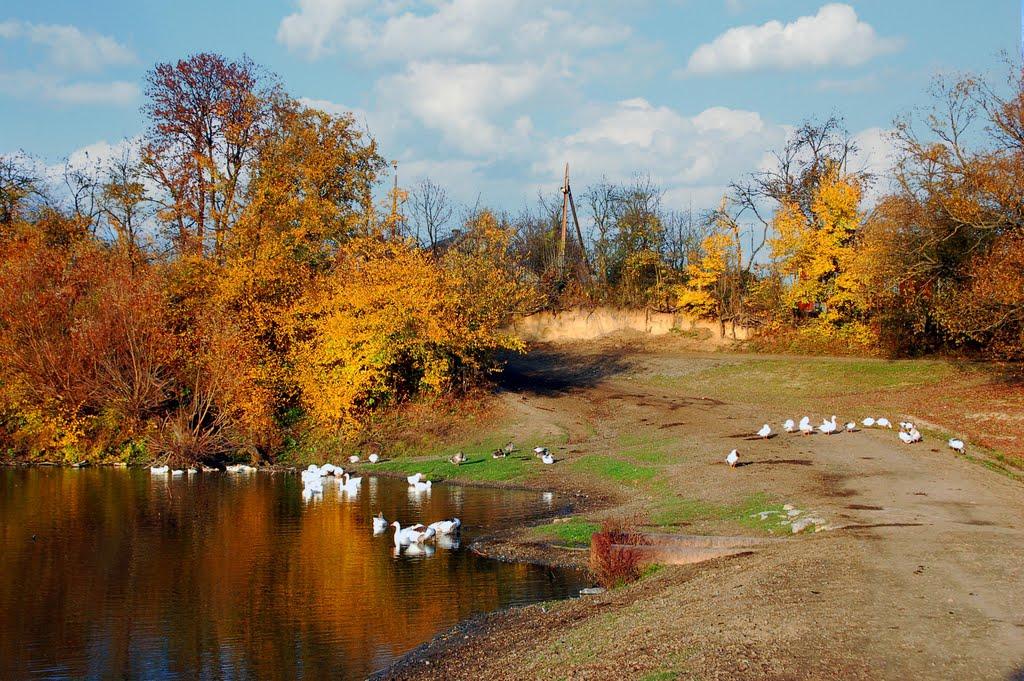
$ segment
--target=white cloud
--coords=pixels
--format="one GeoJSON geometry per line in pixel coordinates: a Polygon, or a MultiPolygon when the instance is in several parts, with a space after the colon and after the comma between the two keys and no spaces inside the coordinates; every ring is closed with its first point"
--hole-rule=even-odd
{"type": "Polygon", "coordinates": [[[701,75],[732,72],[746,72],[760,70],[784,70],[833,66],[854,66],[862,64],[878,56],[896,51],[902,47],[904,41],[899,38],[880,37],[872,26],[860,20],[852,7],[846,4],[829,4],[821,7],[815,15],[801,17],[788,24],[773,20],[759,26],[749,25],[731,28],[709,43],[702,45],[689,57],[686,73],[701,75]]]}
{"type": "Polygon", "coordinates": [[[483,155],[499,153],[523,142],[532,130],[532,122],[520,112],[515,116],[514,106],[538,92],[548,73],[541,67],[530,64],[494,64],[488,63],[452,64],[433,61],[412,63],[401,73],[382,79],[377,85],[380,98],[409,113],[421,124],[440,133],[444,142],[454,148],[472,155],[483,155]],[[506,125],[496,119],[509,118],[506,125]]]}
{"type": "Polygon", "coordinates": [[[139,97],[139,90],[136,83],[127,81],[79,81],[67,82],[53,75],[32,71],[0,72],[0,93],[24,99],[36,98],[64,104],[92,104],[125,105],[133,103],[139,97]]]}
{"type": "Polygon", "coordinates": [[[714,106],[689,117],[669,107],[654,105],[644,99],[636,98],[618,102],[574,133],[546,145],[549,150],[544,159],[533,166],[534,175],[552,174],[568,160],[578,184],[586,184],[603,176],[615,181],[626,181],[636,172],[648,173],[666,192],[666,203],[683,208],[691,198],[698,207],[710,205],[707,201],[721,196],[729,182],[757,167],[766,151],[784,144],[787,128],[764,120],[758,113],[714,106]]]}
{"type": "Polygon", "coordinates": [[[356,51],[373,61],[402,61],[446,58],[475,59],[532,53],[537,49],[588,50],[615,44],[629,36],[631,29],[620,24],[588,18],[588,7],[582,3],[576,13],[550,7],[540,0],[513,0],[497,3],[487,0],[435,0],[385,3],[373,12],[362,12],[368,5],[363,0],[299,0],[297,11],[285,17],[279,25],[277,39],[289,49],[314,60],[343,47],[356,51]]]}
{"type": "Polygon", "coordinates": [[[0,38],[9,39],[21,39],[47,48],[50,61],[61,70],[95,72],[109,66],[130,65],[136,63],[137,59],[135,55],[129,48],[110,37],[93,32],[85,31],[71,25],[39,24],[10,20],[0,23],[0,38]]]}

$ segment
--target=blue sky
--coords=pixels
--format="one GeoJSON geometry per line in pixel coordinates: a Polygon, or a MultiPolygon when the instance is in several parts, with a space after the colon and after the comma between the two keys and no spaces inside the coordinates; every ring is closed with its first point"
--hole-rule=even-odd
{"type": "Polygon", "coordinates": [[[968,71],[1002,75],[999,52],[1019,53],[1021,9],[1018,0],[988,0],[974,4],[951,0],[850,0],[844,4],[791,0],[636,0],[629,2],[509,0],[286,0],[280,3],[194,0],[154,3],[7,0],[0,12],[0,154],[23,150],[53,165],[88,148],[94,158],[143,131],[141,78],[150,65],[202,50],[234,57],[245,53],[278,75],[292,94],[331,111],[353,110],[379,140],[385,157],[399,159],[402,184],[428,174],[459,199],[513,209],[559,183],[562,162],[571,162],[575,187],[597,178],[625,179],[638,170],[649,173],[666,191],[666,202],[676,207],[713,205],[728,181],[767,163],[766,152],[783,144],[788,129],[807,117],[841,113],[865,150],[863,164],[881,168],[886,154],[885,132],[895,115],[928,103],[926,88],[935,74],[968,71]]]}

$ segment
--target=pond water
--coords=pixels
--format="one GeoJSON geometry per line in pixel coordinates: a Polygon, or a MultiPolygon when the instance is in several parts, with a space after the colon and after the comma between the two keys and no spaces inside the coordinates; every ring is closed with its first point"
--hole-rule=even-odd
{"type": "Polygon", "coordinates": [[[148,470],[109,469],[0,468],[0,678],[362,678],[464,618],[484,611],[573,595],[583,585],[581,575],[483,559],[464,548],[476,536],[551,511],[560,498],[545,493],[437,485],[428,493],[410,493],[404,480],[366,478],[358,495],[344,494],[329,480],[322,497],[305,501],[297,474],[199,474],[189,477],[152,476],[148,470]],[[463,520],[462,547],[439,547],[418,555],[406,550],[396,555],[391,533],[373,537],[371,517],[378,511],[403,522],[429,522],[456,516],[463,520]]]}

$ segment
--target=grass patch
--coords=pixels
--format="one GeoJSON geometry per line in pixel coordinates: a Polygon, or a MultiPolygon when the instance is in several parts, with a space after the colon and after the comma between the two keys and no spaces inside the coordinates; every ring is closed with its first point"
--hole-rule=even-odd
{"type": "Polygon", "coordinates": [[[679,678],[679,672],[668,670],[663,670],[650,673],[642,677],[642,681],[673,681],[679,678]]]}
{"type": "Polygon", "coordinates": [[[567,522],[561,523],[553,523],[532,528],[532,532],[535,536],[553,539],[564,545],[576,547],[589,546],[592,535],[600,529],[598,524],[574,518],[567,522]]]}
{"type": "Polygon", "coordinates": [[[783,513],[783,505],[772,500],[768,495],[759,492],[749,496],[737,504],[729,505],[717,505],[702,500],[677,497],[670,497],[655,503],[650,517],[652,523],[659,526],[668,527],[699,521],[728,521],[735,522],[749,529],[757,531],[768,531],[779,516],[769,516],[763,521],[757,514],[764,512],[783,513]]]}
{"type": "Polygon", "coordinates": [[[587,455],[572,461],[571,466],[575,471],[606,480],[627,483],[636,483],[650,480],[656,472],[652,467],[640,466],[608,456],[596,455],[587,455]]]}
{"type": "Polygon", "coordinates": [[[466,462],[458,466],[451,463],[446,458],[438,459],[393,459],[362,468],[366,472],[378,470],[404,473],[410,475],[418,472],[425,474],[429,480],[456,480],[496,482],[518,480],[526,477],[531,470],[538,468],[539,462],[535,465],[532,460],[516,455],[501,459],[492,459],[489,453],[469,455],[466,462]]]}

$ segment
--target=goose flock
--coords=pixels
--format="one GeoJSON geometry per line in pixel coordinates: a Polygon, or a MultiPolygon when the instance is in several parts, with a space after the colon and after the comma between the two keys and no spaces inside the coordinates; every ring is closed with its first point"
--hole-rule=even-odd
{"type": "MultiPolygon", "coordinates": [[[[787,433],[800,433],[804,435],[812,435],[816,432],[826,435],[830,435],[843,431],[850,433],[857,432],[863,428],[867,429],[874,428],[892,429],[893,425],[888,418],[867,416],[861,420],[860,426],[854,421],[848,421],[841,428],[835,414],[828,418],[824,418],[819,426],[813,426],[809,416],[803,416],[798,422],[788,417],[782,424],[782,430],[787,433]]],[[[923,436],[912,421],[900,421],[897,437],[903,444],[913,444],[923,441],[923,436]]],[[[963,440],[958,438],[950,438],[947,443],[949,448],[960,454],[964,454],[967,448],[963,440]]],[[[726,457],[725,461],[729,467],[738,467],[740,459],[738,449],[732,449],[726,457]]],[[[773,435],[771,423],[764,423],[755,434],[759,439],[767,439],[773,435]]]]}

